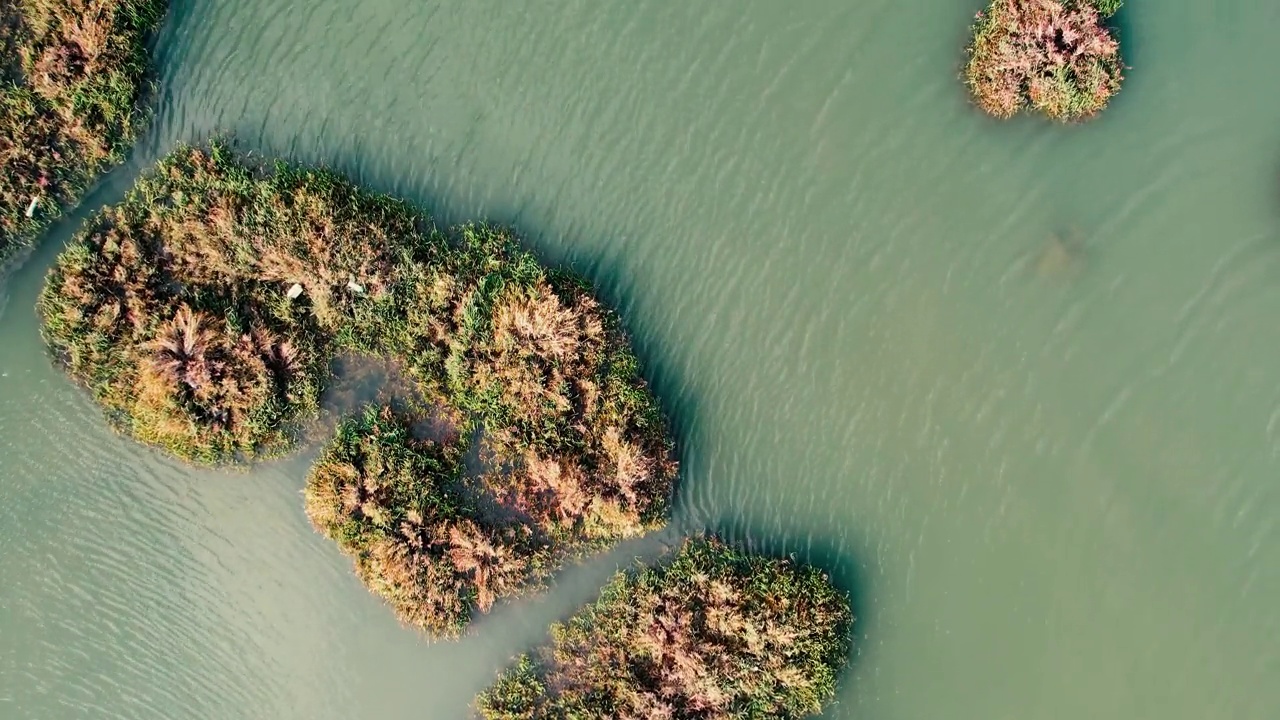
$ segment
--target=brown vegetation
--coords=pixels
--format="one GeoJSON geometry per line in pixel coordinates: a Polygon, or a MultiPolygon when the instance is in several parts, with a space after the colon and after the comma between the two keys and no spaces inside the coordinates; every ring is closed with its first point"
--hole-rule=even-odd
{"type": "Polygon", "coordinates": [[[146,66],[146,39],[165,12],[167,0],[0,0],[0,163],[0,260],[27,241],[65,206],[75,201],[98,173],[119,160],[136,135],[146,66]]]}
{"type": "Polygon", "coordinates": [[[615,576],[598,601],[552,631],[552,646],[522,657],[477,701],[480,714],[489,720],[595,717],[626,719],[798,718],[817,713],[834,692],[837,673],[847,657],[851,616],[848,600],[818,571],[782,561],[744,555],[714,539],[692,538],[665,564],[615,576]]]}
{"type": "Polygon", "coordinates": [[[1036,109],[1057,120],[1075,121],[1089,118],[1105,108],[1112,96],[1120,89],[1123,68],[1118,43],[1103,21],[1120,7],[1119,0],[993,0],[985,12],[979,14],[974,26],[965,78],[978,106],[993,116],[1006,119],[1025,109],[1036,109]]]}

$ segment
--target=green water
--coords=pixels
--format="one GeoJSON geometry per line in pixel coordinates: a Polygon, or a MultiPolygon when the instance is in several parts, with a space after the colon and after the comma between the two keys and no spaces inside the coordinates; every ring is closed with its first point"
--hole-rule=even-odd
{"type": "MultiPolygon", "coordinates": [[[[676,529],[714,527],[754,546],[823,563],[856,596],[858,645],[832,719],[1275,718],[1280,702],[1280,229],[1280,6],[1272,0],[1131,0],[1121,16],[1130,70],[1125,90],[1098,123],[1066,129],[1027,119],[999,125],[972,112],[956,79],[968,22],[981,1],[899,0],[705,3],[178,0],[158,41],[160,98],[152,133],[88,201],[95,206],[118,199],[137,171],[177,142],[230,131],[245,150],[334,166],[375,188],[415,199],[447,221],[484,217],[517,226],[544,259],[583,271],[622,312],[678,435],[684,469],[676,529]]],[[[169,719],[458,718],[508,655],[536,642],[641,545],[568,572],[546,598],[501,609],[462,644],[432,646],[404,629],[353,579],[346,561],[306,526],[299,495],[311,451],[243,474],[189,470],[111,435],[92,405],[43,357],[32,307],[44,270],[76,224],[74,216],[48,234],[39,250],[0,284],[0,717],[169,719]]]]}

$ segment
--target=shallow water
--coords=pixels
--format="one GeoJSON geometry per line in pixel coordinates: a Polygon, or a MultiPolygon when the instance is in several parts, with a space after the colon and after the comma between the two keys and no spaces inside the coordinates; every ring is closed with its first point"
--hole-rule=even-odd
{"type": "MultiPolygon", "coordinates": [[[[980,0],[677,3],[182,0],[158,40],[159,115],[132,163],[106,180],[89,205],[116,200],[138,170],[177,142],[229,131],[244,149],[337,167],[369,185],[419,201],[448,222],[483,217],[517,226],[543,258],[585,272],[624,316],[678,434],[684,468],[676,529],[714,527],[766,550],[792,553],[828,566],[857,599],[859,647],[830,718],[1274,718],[1280,700],[1280,422],[1280,332],[1280,95],[1272,91],[1280,56],[1280,6],[1269,0],[1131,2],[1122,15],[1130,74],[1120,98],[1098,123],[1067,129],[1028,119],[999,125],[972,112],[956,79],[967,25],[980,0]]],[[[44,359],[32,308],[44,270],[76,224],[73,216],[0,286],[0,718],[457,718],[507,656],[543,638],[546,625],[589,598],[614,567],[677,532],[567,572],[548,597],[502,609],[461,645],[430,645],[404,629],[354,580],[345,561],[306,526],[299,495],[311,451],[242,474],[187,469],[111,435],[90,402],[44,359]]]]}

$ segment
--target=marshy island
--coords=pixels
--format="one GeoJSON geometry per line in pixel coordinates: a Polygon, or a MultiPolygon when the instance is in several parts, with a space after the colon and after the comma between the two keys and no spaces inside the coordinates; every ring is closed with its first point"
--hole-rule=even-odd
{"type": "MultiPolygon", "coordinates": [[[[565,562],[666,525],[677,471],[666,423],[617,317],[595,300],[588,282],[570,272],[545,268],[505,230],[473,224],[442,231],[412,205],[359,188],[335,173],[285,164],[253,165],[221,142],[203,148],[181,147],[142,177],[123,201],[92,216],[51,268],[38,303],[46,343],[73,378],[88,388],[118,431],[187,461],[206,464],[236,463],[288,452],[318,411],[336,359],[354,357],[394,365],[411,386],[406,394],[366,405],[342,419],[305,480],[305,511],[314,527],[352,558],[357,576],[407,624],[437,638],[455,638],[497,601],[535,590],[565,562]]],[[[596,603],[554,631],[554,648],[520,660],[477,705],[487,717],[801,717],[821,710],[849,651],[850,601],[817,570],[741,553],[713,538],[697,537],[656,566],[618,575],[596,603]]]]}
{"type": "Polygon", "coordinates": [[[0,0],[0,262],[31,241],[46,224],[75,202],[102,171],[121,160],[137,135],[141,118],[148,62],[146,41],[167,10],[168,0],[0,0]]]}
{"type": "Polygon", "coordinates": [[[616,315],[596,301],[587,282],[572,273],[544,268],[505,230],[473,224],[442,232],[407,202],[363,191],[333,172],[288,166],[252,167],[222,143],[179,148],[139,181],[123,202],[92,217],[52,267],[38,305],[47,344],[73,378],[88,388],[118,431],[189,461],[214,465],[277,455],[292,449],[304,424],[315,417],[335,358],[343,354],[394,362],[412,382],[417,398],[403,407],[371,407],[344,421],[310,474],[306,487],[306,511],[316,527],[353,558],[359,575],[407,623],[440,637],[458,635],[474,611],[486,611],[495,600],[532,588],[567,558],[664,525],[677,471],[665,422],[616,315]],[[430,438],[418,431],[428,417],[438,426],[430,438]]]}

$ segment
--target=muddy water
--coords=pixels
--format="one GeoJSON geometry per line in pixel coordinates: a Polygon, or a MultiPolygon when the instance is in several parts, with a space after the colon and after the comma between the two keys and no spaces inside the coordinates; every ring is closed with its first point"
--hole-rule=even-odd
{"type": "MultiPolygon", "coordinates": [[[[89,199],[92,205],[117,199],[137,169],[177,142],[229,131],[245,150],[331,165],[378,189],[404,194],[449,221],[482,217],[517,226],[544,259],[578,268],[622,311],[679,436],[685,470],[676,527],[715,527],[757,547],[822,562],[857,597],[859,647],[830,718],[1272,718],[1280,704],[1280,331],[1280,96],[1270,90],[1280,59],[1280,7],[1263,0],[1131,2],[1122,15],[1131,70],[1125,91],[1099,123],[1065,130],[1026,119],[998,125],[972,113],[956,80],[967,23],[981,3],[937,0],[683,3],[182,0],[158,40],[160,102],[154,127],[133,160],[89,199]]],[[[240,474],[187,469],[112,436],[87,400],[45,361],[31,308],[44,270],[75,224],[72,217],[0,285],[0,718],[456,718],[506,657],[536,641],[628,556],[655,550],[663,536],[566,573],[546,598],[501,610],[460,645],[430,645],[402,629],[353,579],[344,560],[306,526],[299,495],[311,451],[240,474]]]]}

